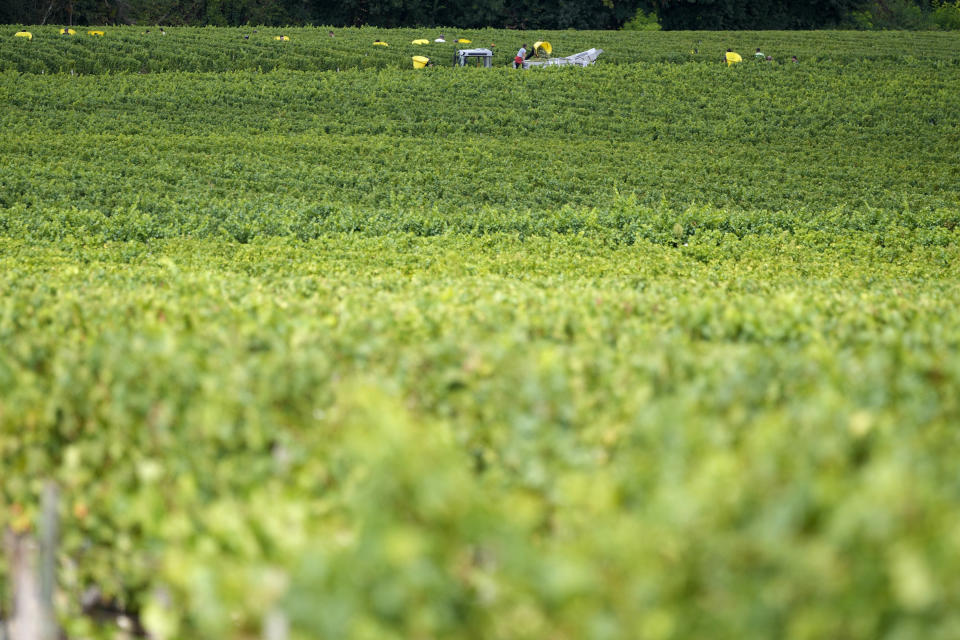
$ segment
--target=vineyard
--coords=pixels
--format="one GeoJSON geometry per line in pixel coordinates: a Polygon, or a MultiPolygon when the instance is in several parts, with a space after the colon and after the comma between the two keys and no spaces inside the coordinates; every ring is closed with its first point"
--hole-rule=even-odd
{"type": "MultiPolygon", "coordinates": [[[[55,614],[67,638],[236,638],[687,639],[956,638],[960,633],[960,438],[960,36],[936,33],[758,32],[714,33],[444,31],[495,49],[494,69],[448,68],[454,44],[410,45],[430,30],[319,29],[103,28],[103,37],[29,26],[30,40],[0,26],[0,530],[8,540],[44,537],[43,495],[56,486],[55,614]],[[507,65],[522,40],[548,39],[559,56],[598,46],[605,51],[594,67],[515,71],[507,65]],[[774,55],[774,63],[719,64],[726,47],[774,55]],[[438,66],[414,70],[409,58],[422,53],[438,66]]],[[[0,566],[0,638],[14,614],[15,573],[8,546],[0,566]]]]}
{"type": "Polygon", "coordinates": [[[81,29],[73,36],[60,35],[60,27],[31,27],[32,40],[11,37],[20,28],[0,26],[0,69],[33,74],[72,73],[98,75],[122,72],[153,73],[174,71],[211,72],[294,70],[307,71],[411,68],[411,55],[426,55],[439,66],[450,66],[456,46],[493,48],[495,66],[508,67],[522,42],[550,41],[557,55],[567,55],[597,46],[605,51],[603,60],[611,64],[715,62],[729,46],[749,55],[758,46],[780,62],[788,62],[793,54],[805,61],[831,61],[835,62],[928,60],[956,65],[960,59],[956,34],[931,32],[804,32],[786,31],[692,32],[688,31],[640,34],[618,31],[539,31],[530,33],[504,30],[379,29],[370,27],[331,30],[327,28],[278,28],[274,27],[218,28],[169,27],[161,34],[158,27],[98,27],[103,35],[89,35],[91,30],[81,29]],[[417,39],[428,39],[427,45],[412,45],[417,39]],[[442,32],[447,42],[432,42],[442,32]],[[454,39],[470,40],[468,44],[456,45],[454,39]],[[373,46],[378,39],[388,46],[373,46]]]}

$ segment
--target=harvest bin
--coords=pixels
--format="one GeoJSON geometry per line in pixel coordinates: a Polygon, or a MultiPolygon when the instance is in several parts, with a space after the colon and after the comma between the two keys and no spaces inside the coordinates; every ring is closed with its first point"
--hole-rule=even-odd
{"type": "Polygon", "coordinates": [[[467,65],[470,61],[476,61],[477,65],[487,68],[492,67],[492,60],[493,52],[488,49],[479,48],[475,49],[467,49],[457,50],[454,55],[454,66],[458,66],[462,67],[467,65]]]}
{"type": "Polygon", "coordinates": [[[429,62],[429,58],[422,56],[413,56],[412,58],[413,64],[413,68],[417,69],[426,67],[427,63],[429,62]]]}

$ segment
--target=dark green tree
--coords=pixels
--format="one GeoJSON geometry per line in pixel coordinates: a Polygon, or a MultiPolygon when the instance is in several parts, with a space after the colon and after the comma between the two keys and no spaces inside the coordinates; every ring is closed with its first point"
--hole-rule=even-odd
{"type": "MultiPolygon", "coordinates": [[[[617,29],[636,14],[638,7],[651,8],[651,0],[477,0],[469,2],[449,0],[356,0],[349,2],[334,0],[0,0],[0,23],[88,25],[99,24],[231,25],[258,24],[272,25],[327,24],[338,26],[372,25],[386,27],[417,26],[432,27],[441,26],[469,28],[485,27],[531,29],[617,29]]],[[[691,4],[684,0],[680,4],[699,7],[700,3],[691,4]]],[[[717,0],[721,2],[742,2],[746,0],[717,0]]],[[[666,8],[672,0],[661,0],[666,8]]]]}
{"type": "Polygon", "coordinates": [[[562,29],[566,28],[589,29],[604,29],[617,28],[634,16],[638,7],[649,5],[643,0],[563,0],[548,2],[541,0],[477,0],[473,2],[454,2],[450,0],[359,0],[348,4],[326,0],[313,0],[311,8],[314,22],[345,26],[372,25],[386,27],[413,26],[455,26],[465,28],[493,27],[498,28],[562,29]]]}
{"type": "Polygon", "coordinates": [[[653,0],[663,29],[728,30],[755,29],[812,29],[840,24],[851,11],[859,9],[865,4],[865,0],[810,0],[806,2],[796,2],[789,0],[653,0]]]}

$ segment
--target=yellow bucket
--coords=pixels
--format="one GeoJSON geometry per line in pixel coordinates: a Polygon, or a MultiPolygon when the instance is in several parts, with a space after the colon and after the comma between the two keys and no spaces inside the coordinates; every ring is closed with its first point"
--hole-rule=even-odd
{"type": "Polygon", "coordinates": [[[538,41],[534,43],[534,51],[542,50],[544,52],[548,55],[552,54],[552,46],[549,42],[545,41],[538,41]]]}
{"type": "Polygon", "coordinates": [[[429,62],[429,58],[422,56],[413,56],[412,58],[413,64],[413,68],[417,69],[426,67],[428,62],[429,62]]]}

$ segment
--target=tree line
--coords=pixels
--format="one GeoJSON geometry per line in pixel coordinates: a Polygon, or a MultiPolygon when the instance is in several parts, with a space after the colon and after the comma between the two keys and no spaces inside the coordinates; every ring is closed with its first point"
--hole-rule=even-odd
{"type": "Polygon", "coordinates": [[[463,28],[552,29],[619,29],[640,11],[654,14],[662,29],[736,30],[741,29],[811,29],[841,26],[856,28],[925,28],[929,26],[948,28],[951,20],[960,20],[960,0],[887,0],[676,0],[475,0],[468,2],[449,0],[356,0],[349,2],[330,0],[0,0],[0,24],[63,24],[67,25],[140,24],[238,26],[243,25],[305,25],[405,27],[455,26],[463,28]]]}
{"type": "Polygon", "coordinates": [[[476,0],[470,3],[451,0],[355,0],[350,3],[331,0],[0,0],[0,23],[19,24],[149,24],[234,26],[247,25],[327,25],[341,27],[370,25],[383,27],[454,26],[465,28],[567,29],[615,29],[634,16],[644,0],[476,0]]]}

